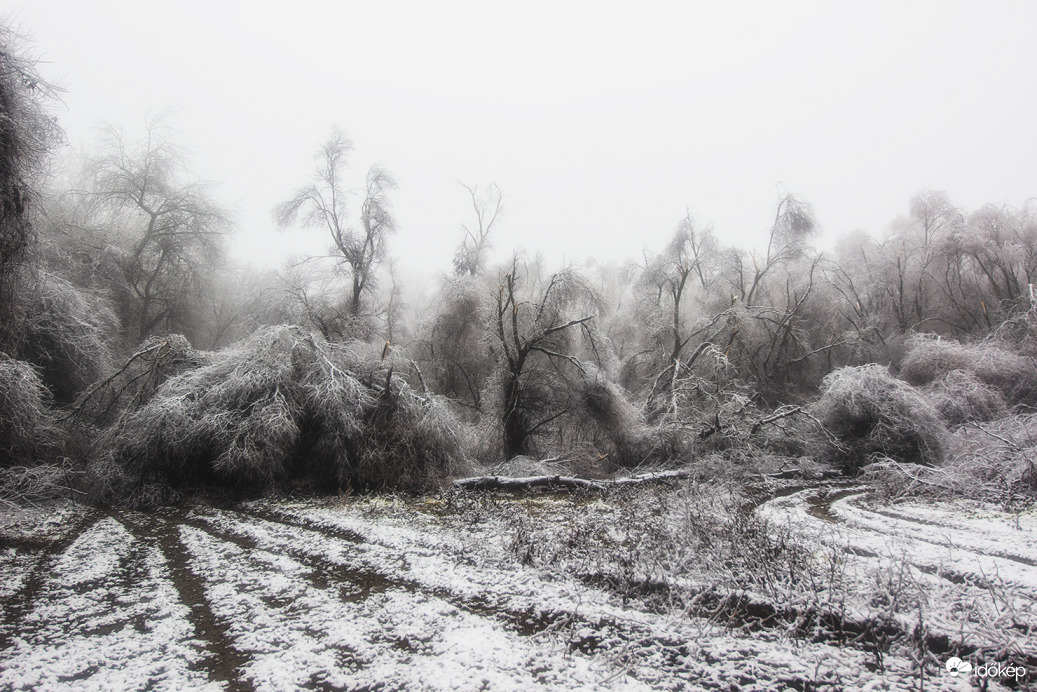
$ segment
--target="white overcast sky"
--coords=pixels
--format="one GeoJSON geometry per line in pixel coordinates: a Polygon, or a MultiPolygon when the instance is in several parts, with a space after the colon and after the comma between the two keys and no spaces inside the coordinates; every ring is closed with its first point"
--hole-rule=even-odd
{"type": "Polygon", "coordinates": [[[274,233],[270,209],[309,179],[313,152],[336,124],[357,144],[349,179],[359,187],[368,166],[379,162],[400,178],[394,204],[402,228],[391,244],[404,270],[444,271],[471,209],[459,180],[472,185],[496,182],[505,193],[506,213],[494,242],[499,257],[520,246],[560,260],[639,258],[643,248],[660,249],[687,209],[726,241],[747,247],[760,241],[781,192],[803,194],[831,236],[861,228],[880,235],[921,188],[946,191],[957,204],[970,209],[987,202],[1020,206],[1037,191],[1037,2],[868,1],[864,2],[479,2],[427,1],[306,2],[0,0],[0,6],[33,41],[45,75],[66,88],[59,116],[73,146],[89,146],[99,120],[140,132],[147,114],[176,109],[170,121],[182,133],[197,175],[217,183],[216,197],[235,210],[240,230],[233,246],[239,257],[268,261],[304,246],[297,236],[274,233]]]}

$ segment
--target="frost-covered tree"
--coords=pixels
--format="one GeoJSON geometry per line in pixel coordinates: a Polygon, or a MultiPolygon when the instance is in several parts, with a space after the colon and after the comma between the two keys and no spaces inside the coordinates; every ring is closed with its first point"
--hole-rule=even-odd
{"type": "Polygon", "coordinates": [[[35,244],[34,210],[40,205],[39,192],[51,148],[61,135],[60,130],[47,109],[54,96],[54,89],[39,77],[34,60],[29,55],[20,37],[6,27],[0,25],[0,351],[9,348],[18,336],[16,294],[17,283],[24,277],[22,270],[35,244]]]}
{"type": "Polygon", "coordinates": [[[185,155],[176,142],[175,133],[160,120],[149,120],[142,139],[128,138],[122,130],[108,126],[102,135],[100,154],[89,158],[84,186],[71,194],[80,207],[72,212],[71,224],[79,227],[79,236],[90,236],[95,270],[108,273],[99,280],[109,283],[127,338],[139,342],[154,334],[164,332],[192,333],[203,318],[201,313],[214,271],[222,263],[225,240],[231,229],[229,215],[213,199],[206,185],[188,180],[185,155]]]}
{"type": "Polygon", "coordinates": [[[337,269],[347,277],[348,285],[344,320],[352,324],[351,331],[360,331],[364,336],[370,327],[369,322],[375,311],[372,304],[377,286],[377,270],[386,258],[388,237],[396,230],[397,224],[392,212],[389,194],[397,185],[395,178],[384,168],[374,166],[368,171],[359,212],[359,227],[350,222],[349,190],[345,177],[348,156],[353,147],[352,142],[341,131],[335,130],[316,154],[317,166],[312,182],[296,191],[290,198],[275,208],[274,217],[280,227],[286,228],[298,223],[305,227],[317,228],[327,233],[332,242],[331,253],[337,269]]]}

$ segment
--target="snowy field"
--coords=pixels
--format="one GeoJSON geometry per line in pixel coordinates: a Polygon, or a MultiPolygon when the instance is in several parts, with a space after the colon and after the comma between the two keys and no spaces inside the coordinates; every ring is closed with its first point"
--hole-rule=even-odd
{"type": "MultiPolygon", "coordinates": [[[[812,564],[833,570],[823,602],[840,607],[846,622],[885,622],[892,643],[877,653],[873,638],[818,631],[810,634],[778,617],[735,627],[730,617],[702,614],[691,598],[670,609],[617,591],[609,581],[588,579],[587,562],[523,558],[521,534],[533,528],[558,532],[575,517],[607,523],[624,521],[613,500],[559,495],[459,502],[450,496],[424,499],[364,498],[318,503],[256,502],[228,508],[197,506],[151,513],[67,509],[7,520],[3,526],[0,652],[0,689],[223,690],[527,690],[531,689],[794,690],[947,690],[1027,688],[1009,676],[952,675],[936,668],[954,650],[973,663],[1032,664],[1037,658],[1037,517],[1033,511],[1010,513],[979,505],[873,505],[861,489],[816,486],[775,491],[748,510],[782,536],[796,536],[812,564]],[[935,663],[922,673],[917,663],[927,655],[935,663]],[[916,657],[910,641],[926,651],[916,657]]],[[[668,586],[694,591],[709,575],[686,571],[668,586]]],[[[630,533],[619,524],[609,527],[621,553],[630,533]]],[[[810,599],[794,594],[770,597],[783,608],[810,599]]],[[[748,591],[746,599],[767,602],[766,591],[748,591]]]]}

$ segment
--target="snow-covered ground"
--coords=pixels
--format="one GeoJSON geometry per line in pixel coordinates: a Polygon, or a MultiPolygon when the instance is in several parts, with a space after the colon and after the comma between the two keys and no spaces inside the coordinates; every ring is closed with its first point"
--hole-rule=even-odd
{"type": "MultiPolygon", "coordinates": [[[[458,511],[447,498],[408,499],[372,497],[329,503],[255,502],[231,508],[195,507],[154,513],[73,511],[55,514],[47,532],[30,527],[5,527],[0,590],[0,689],[488,690],[575,689],[752,690],[918,690],[918,668],[904,652],[892,648],[880,660],[863,645],[797,637],[773,628],[741,633],[694,614],[645,606],[566,572],[516,558],[516,526],[505,511],[458,511]],[[25,540],[10,540],[17,528],[25,540]]],[[[912,595],[931,594],[929,631],[981,650],[991,641],[1008,642],[1005,659],[1034,652],[1037,586],[1037,517],[1032,514],[1007,515],[988,508],[939,505],[871,507],[854,490],[830,496],[815,487],[765,501],[755,511],[773,525],[790,525],[811,546],[839,546],[854,577],[867,581],[897,568],[912,581],[912,595]]],[[[558,520],[557,510],[609,513],[608,500],[574,505],[563,497],[520,506],[532,522],[558,520]]],[[[928,690],[973,690],[980,678],[929,673],[923,682],[928,690]]]]}

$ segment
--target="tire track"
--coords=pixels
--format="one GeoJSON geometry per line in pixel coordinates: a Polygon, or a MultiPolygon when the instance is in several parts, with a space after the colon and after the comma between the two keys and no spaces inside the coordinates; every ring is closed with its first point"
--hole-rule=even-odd
{"type": "MultiPolygon", "coordinates": [[[[798,521],[808,520],[804,527],[829,525],[828,529],[813,537],[823,543],[832,543],[846,555],[862,558],[870,564],[869,570],[878,575],[892,572],[900,560],[919,572],[936,578],[947,584],[970,590],[957,593],[976,596],[988,595],[996,604],[999,585],[984,572],[981,559],[1003,560],[1027,567],[1037,566],[1034,560],[1005,553],[983,545],[981,537],[961,545],[932,533],[942,530],[964,535],[970,533],[967,525],[948,525],[935,517],[913,517],[879,507],[863,506],[860,499],[866,494],[858,489],[816,488],[798,488],[792,493],[777,493],[770,499],[759,504],[760,510],[767,510],[768,519],[773,515],[795,517],[798,521]],[[872,549],[876,540],[901,542],[905,547],[902,556],[883,554],[872,549]],[[945,550],[954,549],[959,555],[955,561],[958,567],[948,567],[943,564],[939,552],[933,552],[929,546],[945,550]],[[833,509],[838,502],[846,505],[851,512],[836,513],[833,509]]],[[[968,638],[976,633],[954,633],[942,628],[921,632],[889,620],[891,628],[885,635],[904,641],[916,638],[931,653],[938,655],[980,656],[992,659],[1003,656],[1005,643],[995,639],[969,643],[968,638]]],[[[1012,652],[1014,660],[1037,669],[1037,656],[1032,647],[1024,646],[1022,650],[1012,652]]],[[[1031,626],[1013,620],[1004,626],[1021,632],[1024,643],[1031,626]]],[[[1009,595],[1032,602],[1033,596],[1024,580],[1019,585],[1024,589],[1009,595]]],[[[989,617],[1001,615],[1000,609],[989,617]]]]}
{"type": "Polygon", "coordinates": [[[82,516],[65,535],[50,542],[39,542],[44,551],[39,555],[30,571],[30,575],[21,588],[3,601],[3,620],[0,629],[0,653],[12,647],[13,638],[25,632],[24,616],[35,607],[38,594],[50,577],[54,559],[67,551],[78,538],[96,524],[103,515],[100,511],[91,510],[82,516]]]}
{"type": "MultiPolygon", "coordinates": [[[[867,508],[855,507],[860,511],[884,517],[897,522],[905,522],[958,532],[962,531],[961,527],[950,526],[939,522],[916,517],[907,516],[894,512],[875,507],[867,508]]],[[[993,558],[1006,560],[1031,567],[1037,567],[1037,560],[1003,552],[994,552],[973,546],[967,546],[960,548],[971,553],[993,558]]],[[[922,536],[913,535],[912,538],[943,547],[949,547],[947,543],[942,543],[938,541],[928,539],[922,536]]]]}
{"type": "MultiPolygon", "coordinates": [[[[261,547],[255,539],[244,532],[218,528],[205,521],[205,514],[196,519],[185,517],[185,525],[194,527],[219,540],[228,541],[248,550],[265,550],[272,553],[287,555],[312,571],[306,577],[311,585],[322,589],[333,583],[346,584],[356,588],[340,590],[340,599],[347,602],[361,601],[374,594],[394,589],[435,598],[468,613],[497,621],[521,636],[531,638],[548,633],[573,632],[588,627],[596,631],[609,630],[626,635],[628,641],[652,638],[665,647],[687,649],[687,643],[655,636],[648,628],[639,628],[633,624],[605,618],[593,619],[581,618],[576,613],[535,607],[515,608],[486,596],[467,596],[458,594],[445,587],[429,587],[418,580],[390,574],[374,567],[360,567],[330,562],[324,553],[314,550],[309,551],[287,538],[269,537],[276,547],[261,547]]],[[[238,514],[244,523],[251,519],[281,526],[296,532],[303,531],[331,541],[344,541],[351,545],[366,541],[354,532],[327,526],[319,522],[272,512],[256,513],[252,510],[219,510],[225,514],[238,514]]],[[[605,647],[598,636],[571,636],[566,643],[569,649],[592,655],[605,647]]]]}
{"type": "Polygon", "coordinates": [[[180,539],[179,525],[187,514],[183,511],[177,511],[168,518],[144,514],[129,515],[124,513],[116,517],[134,537],[157,547],[165,560],[180,602],[188,608],[188,617],[196,635],[204,644],[207,655],[203,656],[199,664],[210,679],[222,685],[230,692],[252,692],[255,687],[238,673],[248,661],[248,657],[235,648],[229,635],[227,625],[215,615],[206,597],[204,582],[190,569],[190,553],[180,539]]]}

